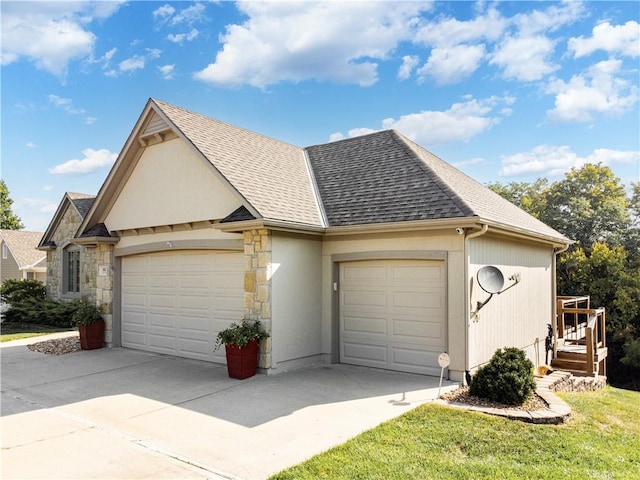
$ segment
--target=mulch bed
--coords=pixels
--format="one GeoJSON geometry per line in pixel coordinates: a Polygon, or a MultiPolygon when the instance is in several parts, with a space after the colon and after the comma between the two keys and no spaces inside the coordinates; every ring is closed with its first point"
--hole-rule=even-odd
{"type": "Polygon", "coordinates": [[[460,387],[460,388],[444,394],[439,398],[451,402],[466,404],[485,408],[510,409],[526,411],[535,411],[547,408],[547,403],[535,394],[521,406],[514,406],[505,404],[474,396],[469,393],[469,387],[460,387]]]}
{"type": "Polygon", "coordinates": [[[72,336],[63,338],[47,340],[27,345],[30,350],[49,355],[61,355],[76,352],[81,350],[79,336],[72,336]]]}

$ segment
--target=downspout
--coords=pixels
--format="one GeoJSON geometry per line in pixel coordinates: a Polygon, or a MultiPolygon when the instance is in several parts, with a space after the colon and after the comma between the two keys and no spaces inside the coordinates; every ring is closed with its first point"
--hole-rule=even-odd
{"type": "Polygon", "coordinates": [[[469,378],[469,321],[471,312],[469,294],[470,296],[469,283],[469,260],[468,256],[469,246],[469,240],[485,234],[488,230],[488,224],[482,224],[482,229],[465,236],[464,241],[463,253],[464,259],[464,287],[465,309],[465,320],[468,324],[465,328],[465,377],[469,378]]]}
{"type": "MultiPolygon", "coordinates": [[[[556,358],[557,352],[557,256],[562,253],[568,250],[570,244],[566,244],[562,247],[554,248],[553,263],[552,267],[553,271],[552,290],[552,319],[551,319],[553,338],[553,358],[556,358]]],[[[545,354],[545,363],[546,361],[546,352],[545,354]]]]}

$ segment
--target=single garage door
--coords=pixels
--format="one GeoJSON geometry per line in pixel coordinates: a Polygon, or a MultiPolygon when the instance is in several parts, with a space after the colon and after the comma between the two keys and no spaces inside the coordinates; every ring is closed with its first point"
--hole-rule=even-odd
{"type": "Polygon", "coordinates": [[[122,258],[122,296],[121,307],[122,345],[126,347],[196,359],[220,362],[225,362],[224,348],[213,352],[217,332],[234,322],[240,321],[243,316],[244,262],[243,253],[201,250],[161,252],[127,257],[122,258]]]}
{"type": "Polygon", "coordinates": [[[446,282],[444,261],[418,260],[373,260],[348,262],[340,264],[340,362],[400,371],[433,375],[440,375],[437,358],[446,348],[446,282]]]}

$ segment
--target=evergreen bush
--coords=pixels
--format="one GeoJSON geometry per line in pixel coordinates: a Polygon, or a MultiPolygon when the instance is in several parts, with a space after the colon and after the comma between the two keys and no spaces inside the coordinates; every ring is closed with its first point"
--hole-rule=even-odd
{"type": "Polygon", "coordinates": [[[475,396],[485,398],[508,405],[522,405],[535,391],[536,385],[532,370],[534,365],[525,355],[523,351],[514,347],[508,347],[503,350],[499,348],[487,364],[479,368],[472,380],[470,387],[470,393],[475,396]]]}

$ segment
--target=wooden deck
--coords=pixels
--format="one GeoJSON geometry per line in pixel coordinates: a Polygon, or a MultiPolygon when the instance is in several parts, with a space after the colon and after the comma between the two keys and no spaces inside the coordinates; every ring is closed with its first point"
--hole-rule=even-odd
{"type": "Polygon", "coordinates": [[[606,360],[608,353],[606,345],[605,326],[605,308],[590,308],[590,299],[586,296],[579,297],[558,297],[554,357],[550,363],[553,368],[571,372],[575,375],[606,375],[606,360]]]}

